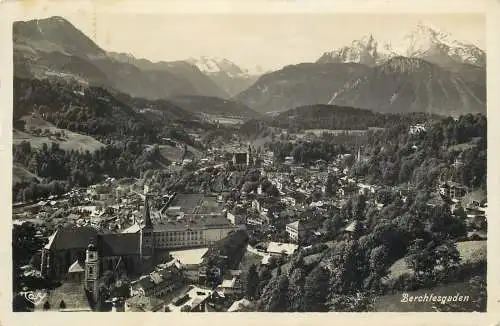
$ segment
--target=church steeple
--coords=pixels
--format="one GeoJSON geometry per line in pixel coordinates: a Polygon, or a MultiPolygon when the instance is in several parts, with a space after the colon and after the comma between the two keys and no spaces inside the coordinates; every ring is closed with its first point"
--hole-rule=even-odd
{"type": "Polygon", "coordinates": [[[149,202],[147,194],[145,197],[144,210],[144,224],[140,231],[140,256],[141,260],[146,257],[152,256],[154,251],[154,234],[153,225],[151,220],[149,202]]]}
{"type": "Polygon", "coordinates": [[[145,198],[144,209],[144,227],[148,228],[152,228],[152,223],[150,214],[150,210],[148,197],[146,194],[145,198]]]}

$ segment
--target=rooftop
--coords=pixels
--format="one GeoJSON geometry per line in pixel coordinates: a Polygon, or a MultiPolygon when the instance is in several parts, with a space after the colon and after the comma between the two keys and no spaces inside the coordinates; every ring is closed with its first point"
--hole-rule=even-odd
{"type": "MultiPolygon", "coordinates": [[[[181,311],[182,307],[187,306],[191,308],[191,309],[195,307],[210,297],[213,292],[212,290],[201,288],[196,286],[192,286],[185,294],[180,296],[180,298],[186,296],[187,300],[180,305],[176,305],[173,303],[169,304],[170,310],[174,312],[177,311],[181,311]]],[[[183,301],[185,300],[180,300],[183,301]]]]}
{"type": "Polygon", "coordinates": [[[198,248],[196,249],[192,249],[175,251],[171,251],[170,253],[174,259],[178,260],[181,264],[186,265],[196,265],[201,263],[203,258],[203,257],[208,250],[208,248],[198,248]]]}
{"type": "Polygon", "coordinates": [[[102,256],[119,256],[134,255],[139,253],[139,248],[140,234],[136,233],[110,233],[112,234],[99,235],[99,245],[102,256]]]}
{"type": "Polygon", "coordinates": [[[188,229],[202,229],[222,227],[227,227],[231,226],[231,222],[224,217],[220,215],[194,215],[190,216],[185,216],[177,220],[165,221],[161,221],[154,224],[154,230],[158,232],[165,231],[180,231],[188,229]]]}
{"type": "Polygon", "coordinates": [[[215,196],[208,196],[201,194],[176,194],[174,198],[169,205],[169,209],[174,209],[179,210],[187,214],[199,214],[220,213],[221,211],[215,196]]]}
{"type": "Polygon", "coordinates": [[[85,271],[82,265],[77,259],[69,268],[68,271],[68,273],[72,273],[83,272],[85,271]]]}
{"type": "Polygon", "coordinates": [[[45,248],[52,250],[61,250],[83,248],[87,247],[91,239],[97,237],[98,231],[94,228],[85,226],[83,227],[70,227],[58,229],[49,237],[49,241],[45,248]]]}
{"type": "Polygon", "coordinates": [[[270,242],[267,248],[267,252],[272,253],[286,253],[284,254],[289,255],[293,254],[298,247],[298,245],[290,243],[289,243],[270,242]]]}

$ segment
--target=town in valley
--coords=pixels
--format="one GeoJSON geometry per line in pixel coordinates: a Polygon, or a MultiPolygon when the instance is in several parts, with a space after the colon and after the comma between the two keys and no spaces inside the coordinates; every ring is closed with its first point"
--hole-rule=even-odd
{"type": "Polygon", "coordinates": [[[107,52],[64,17],[51,17],[14,22],[14,71],[12,219],[13,311],[202,312],[271,312],[486,311],[487,153],[485,90],[485,51],[468,44],[448,40],[452,37],[419,23],[413,33],[435,52],[385,54],[371,35],[336,51],[319,54],[316,62],[286,66],[275,71],[222,70],[230,64],[205,58],[157,63],[122,53],[107,52]],[[402,302],[403,293],[408,296],[445,296],[468,295],[468,302],[402,302]]]}

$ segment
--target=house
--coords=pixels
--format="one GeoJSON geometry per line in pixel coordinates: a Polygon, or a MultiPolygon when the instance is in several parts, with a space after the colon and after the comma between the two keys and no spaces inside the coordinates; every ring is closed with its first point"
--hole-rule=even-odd
{"type": "Polygon", "coordinates": [[[217,289],[218,291],[223,293],[224,296],[231,295],[238,295],[243,293],[244,291],[241,281],[238,275],[234,275],[236,276],[233,276],[229,279],[224,279],[217,289]]]}
{"type": "Polygon", "coordinates": [[[415,135],[413,134],[418,134],[426,131],[426,127],[424,125],[420,124],[418,124],[410,126],[409,133],[410,134],[415,135]]]}
{"type": "Polygon", "coordinates": [[[235,212],[228,212],[227,215],[227,219],[234,225],[245,225],[247,220],[245,215],[240,213],[241,214],[239,214],[235,212]]]}
{"type": "Polygon", "coordinates": [[[231,160],[234,167],[241,167],[253,165],[255,163],[255,159],[252,155],[252,150],[249,144],[246,152],[243,151],[239,152],[234,152],[232,156],[232,160],[231,160]]]}
{"type": "Polygon", "coordinates": [[[214,291],[212,290],[191,285],[189,289],[184,293],[174,299],[168,306],[169,310],[173,312],[182,311],[195,311],[204,312],[206,307],[205,307],[207,302],[211,297],[214,291]]]}
{"type": "Polygon", "coordinates": [[[161,296],[171,292],[183,285],[183,275],[180,269],[174,264],[165,268],[160,268],[152,272],[148,275],[143,275],[138,279],[131,282],[131,296],[137,295],[152,296],[150,295],[161,296]]]}
{"type": "Polygon", "coordinates": [[[292,255],[298,248],[298,245],[290,243],[289,243],[270,242],[267,248],[267,253],[268,253],[272,256],[278,256],[284,254],[288,256],[292,255]]]}
{"type": "Polygon", "coordinates": [[[454,182],[445,182],[440,184],[439,189],[439,193],[444,196],[453,201],[457,200],[457,199],[461,198],[467,194],[467,187],[464,186],[454,182]]]}
{"type": "Polygon", "coordinates": [[[318,225],[312,221],[298,220],[293,222],[286,225],[286,231],[291,241],[298,243],[304,240],[308,234],[316,229],[318,225]]]}
{"type": "Polygon", "coordinates": [[[125,301],[125,306],[124,308],[125,312],[147,312],[162,311],[164,307],[164,302],[161,300],[153,296],[148,297],[143,295],[137,295],[129,298],[125,301]]]}

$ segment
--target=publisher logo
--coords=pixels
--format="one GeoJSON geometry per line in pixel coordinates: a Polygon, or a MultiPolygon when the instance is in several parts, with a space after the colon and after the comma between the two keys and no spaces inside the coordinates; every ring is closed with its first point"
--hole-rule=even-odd
{"type": "Polygon", "coordinates": [[[45,298],[47,295],[46,293],[37,291],[28,291],[24,293],[24,297],[29,301],[35,305],[39,305],[45,298]]]}

